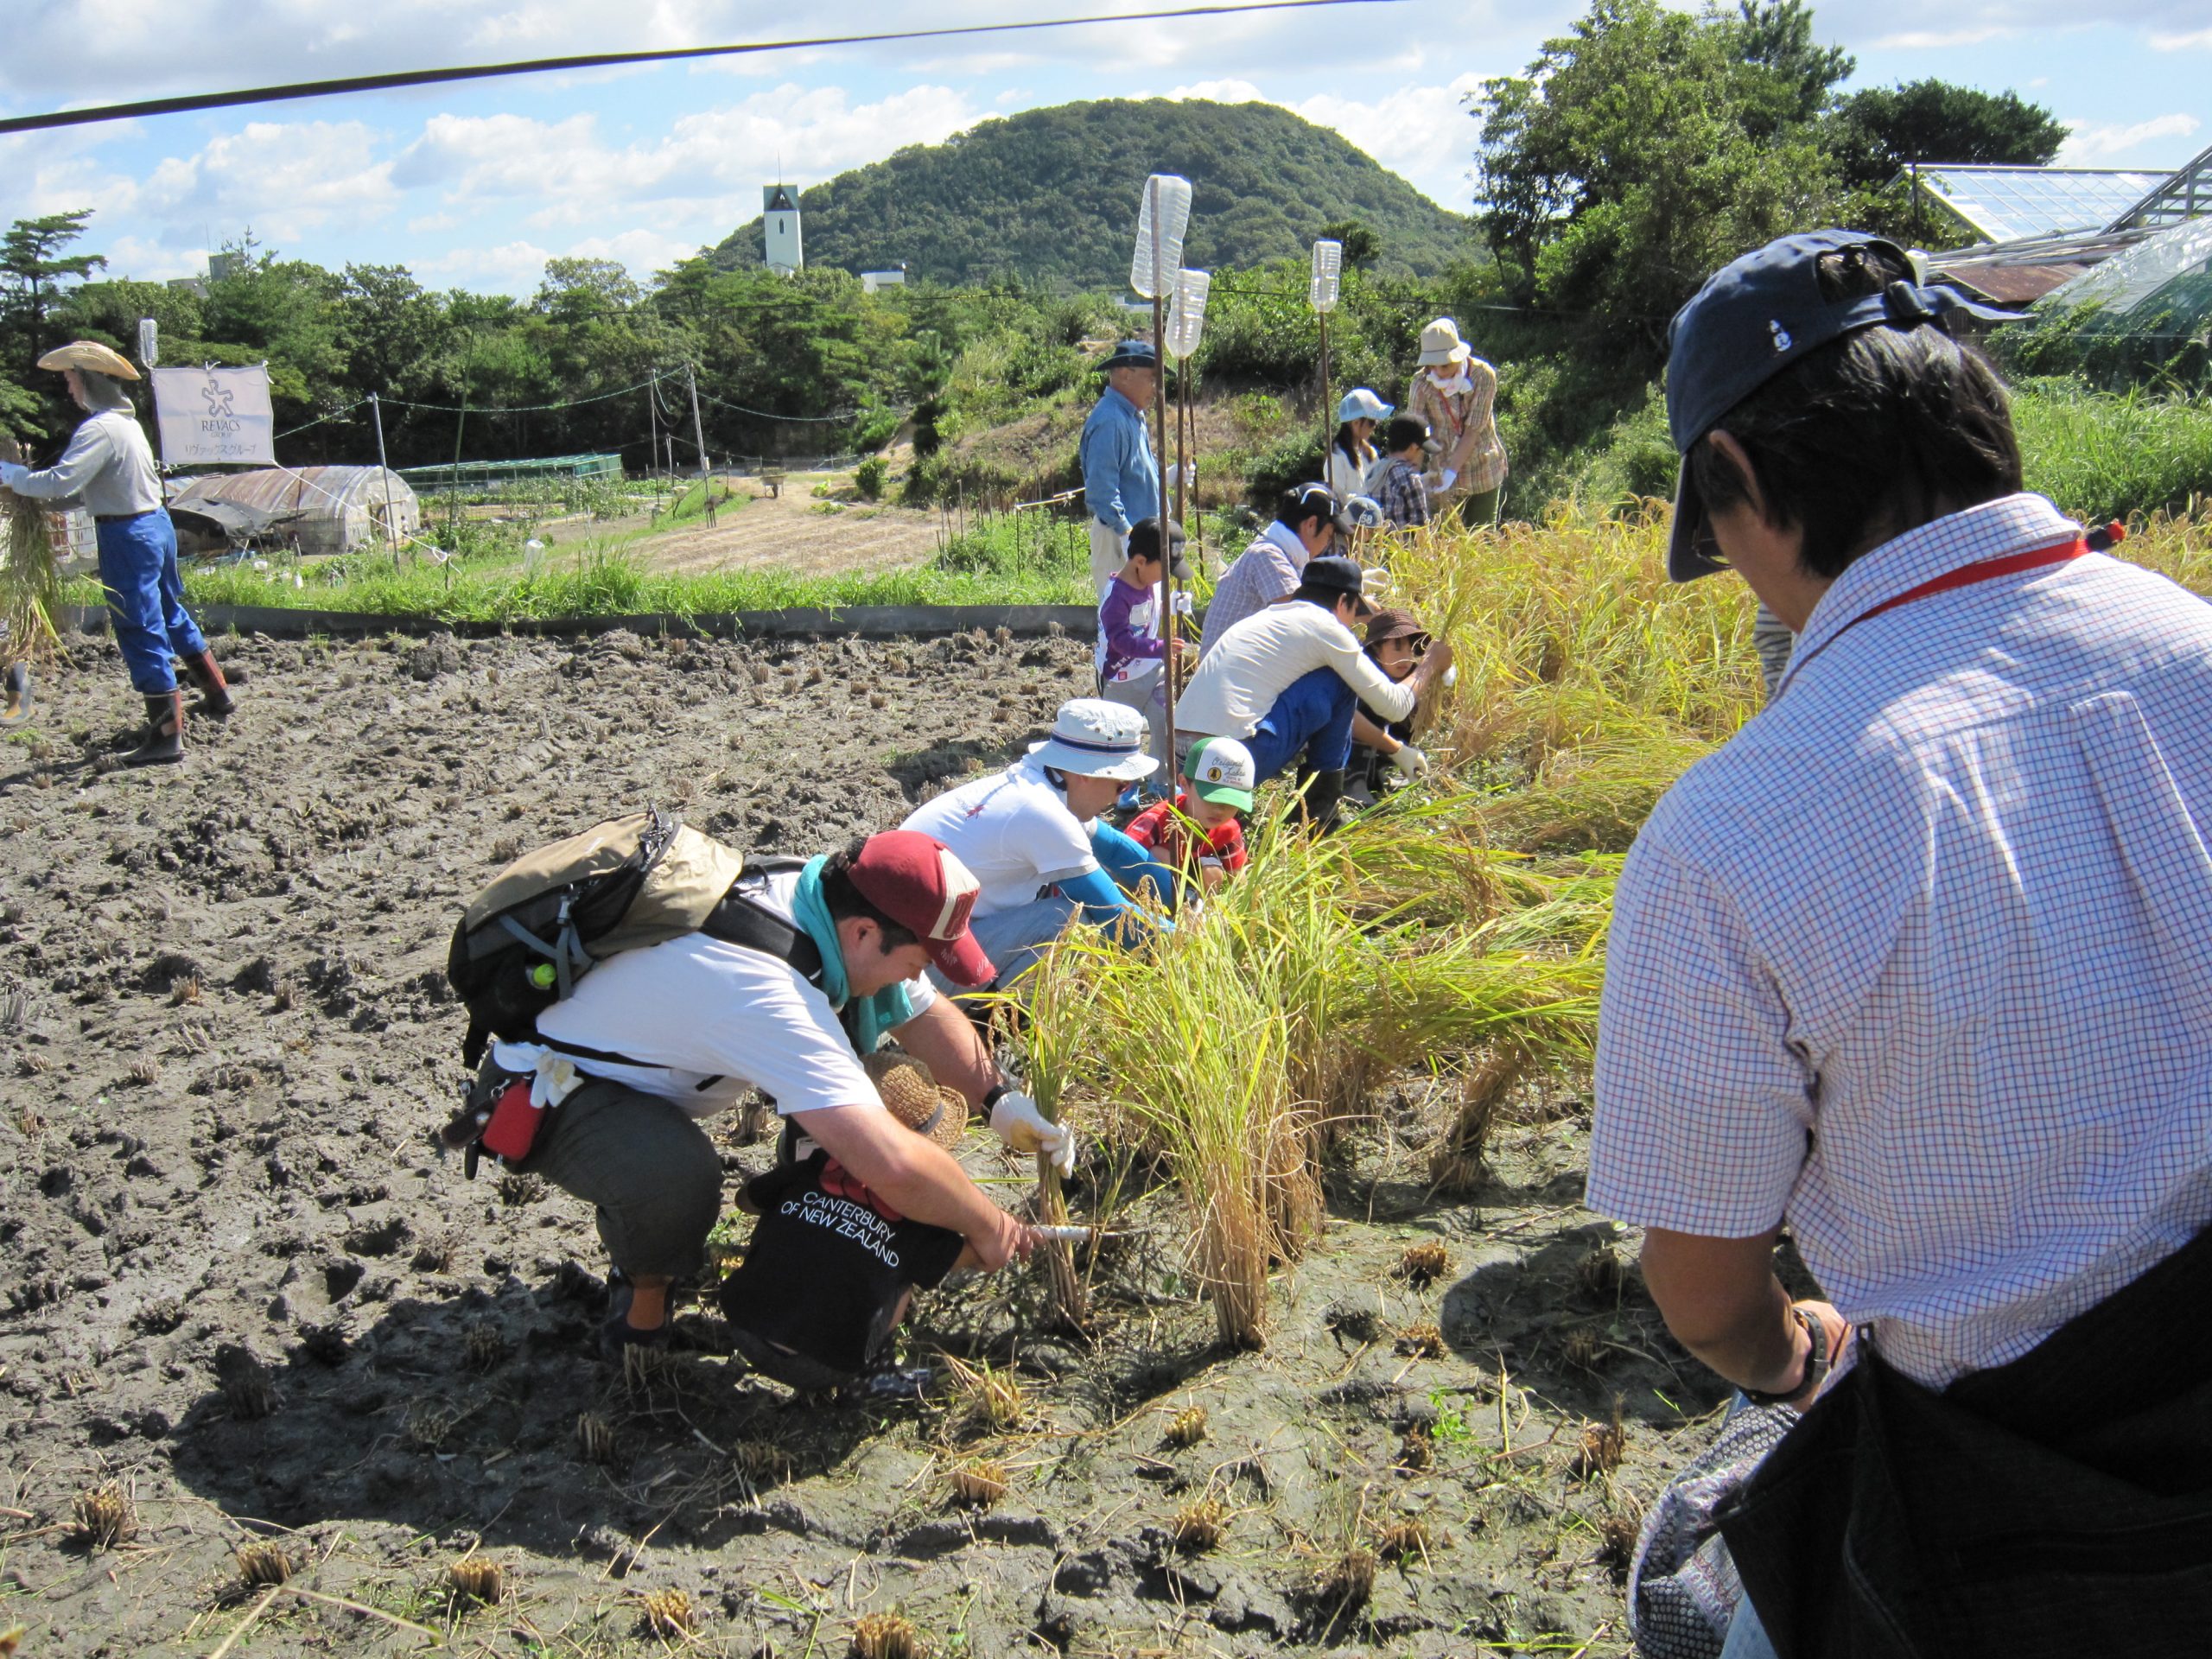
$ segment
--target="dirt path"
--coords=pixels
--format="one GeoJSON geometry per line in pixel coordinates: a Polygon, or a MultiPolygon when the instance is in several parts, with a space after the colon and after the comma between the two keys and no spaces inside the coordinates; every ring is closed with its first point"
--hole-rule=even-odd
{"type": "MultiPolygon", "coordinates": [[[[1089,671],[1075,642],[758,645],[646,642],[620,634],[589,641],[222,642],[243,706],[168,774],[102,771],[108,738],[134,710],[111,645],[89,641],[47,683],[42,725],[0,742],[0,1631],[20,1621],[27,1656],[208,1655],[252,1620],[232,1655],[413,1653],[429,1630],[471,1653],[840,1655],[864,1613],[910,1618],[932,1656],[1624,1653],[1619,1560],[1640,1506],[1699,1442],[1717,1389],[1669,1340],[1605,1224],[1580,1208],[1587,1104],[1572,1086],[1519,1096],[1471,1198],[1433,1197],[1425,1171],[1439,1105],[1418,1085],[1392,1090],[1330,1173],[1331,1231],[1275,1287],[1275,1338],[1264,1353],[1221,1353],[1183,1255],[1191,1221],[1173,1197],[1094,1147],[1073,1196],[1078,1215],[1120,1180],[1119,1240],[1088,1264],[1097,1317],[1088,1339],[1052,1331],[1033,1273],[973,1279],[925,1298],[906,1348],[948,1382],[925,1401],[807,1406],[743,1371],[709,1304],[683,1313],[674,1362],[639,1377],[593,1359],[605,1266],[584,1207],[526,1179],[465,1180],[429,1141],[461,1085],[458,1020],[439,971],[456,903],[517,850],[652,798],[749,848],[813,851],[889,823],[947,779],[1014,752],[1089,671]],[[130,1503],[136,1532],[108,1549],[74,1535],[77,1497],[111,1482],[130,1503]],[[950,1355],[1019,1385],[995,1425],[950,1380],[950,1355]],[[955,1503],[950,1472],[979,1459],[1002,1465],[1007,1493],[987,1509],[955,1503]],[[454,1597],[448,1568],[469,1553],[504,1575],[496,1606],[454,1597]],[[1399,1272],[1411,1243],[1442,1245],[1441,1275],[1418,1284],[1399,1272]],[[1618,1470],[1585,1437],[1618,1412],[1627,1442],[1618,1470]],[[280,1554],[294,1577],[272,1599],[241,1575],[280,1554]],[[588,1414],[611,1438],[588,1455],[578,1421],[588,1414]],[[1197,1548],[1192,1517],[1220,1527],[1217,1547],[1197,1548]]],[[[1027,1191],[1021,1174],[979,1135],[965,1155],[1008,1204],[1027,1191]]],[[[732,1189],[772,1153],[715,1120],[732,1189]]]]}
{"type": "MultiPolygon", "coordinates": [[[[911,568],[925,563],[939,545],[940,521],[937,512],[858,500],[848,474],[793,474],[773,498],[756,480],[742,479],[731,481],[744,505],[718,506],[716,526],[709,528],[700,519],[631,542],[629,549],[653,569],[696,572],[741,569],[784,569],[806,577],[911,568]],[[814,486],[828,482],[836,493],[830,500],[814,496],[814,486]]],[[[645,529],[648,520],[636,518],[555,526],[546,537],[556,544],[582,541],[626,529],[645,529]]]]}

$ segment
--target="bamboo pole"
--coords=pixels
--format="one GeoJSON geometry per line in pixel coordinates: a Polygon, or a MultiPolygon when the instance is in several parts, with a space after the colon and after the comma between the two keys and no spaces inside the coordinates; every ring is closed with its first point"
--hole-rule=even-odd
{"type": "MultiPolygon", "coordinates": [[[[1155,385],[1154,397],[1154,461],[1156,473],[1165,466],[1165,302],[1163,289],[1161,227],[1163,212],[1157,175],[1147,180],[1153,258],[1153,339],[1154,349],[1155,385]]],[[[1161,781],[1164,791],[1172,800],[1174,792],[1176,691],[1173,653],[1171,646],[1163,661],[1162,685],[1165,701],[1163,743],[1167,776],[1161,781]]],[[[1176,637],[1174,605],[1175,580],[1163,546],[1161,636],[1171,643],[1176,637]]]]}
{"type": "Polygon", "coordinates": [[[687,373],[694,424],[695,440],[699,449],[700,467],[706,524],[712,529],[715,524],[715,514],[711,489],[711,478],[708,455],[703,441],[703,432],[696,381],[696,367],[687,363],[687,373]]]}
{"type": "Polygon", "coordinates": [[[1328,451],[1334,436],[1330,402],[1331,372],[1327,310],[1317,312],[1319,334],[1319,409],[1323,459],[1322,479],[1326,480],[1328,451]]]}
{"type": "Polygon", "coordinates": [[[399,573],[402,562],[399,539],[390,486],[391,476],[387,458],[385,434],[381,419],[380,398],[377,392],[372,391],[368,398],[372,409],[386,514],[385,528],[393,552],[396,575],[399,573]]]}

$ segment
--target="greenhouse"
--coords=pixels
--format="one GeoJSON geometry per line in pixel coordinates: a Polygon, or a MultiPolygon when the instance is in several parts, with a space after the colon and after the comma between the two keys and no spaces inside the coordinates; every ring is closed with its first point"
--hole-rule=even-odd
{"type": "Polygon", "coordinates": [[[2173,224],[2066,282],[2037,302],[2034,313],[2042,326],[2073,332],[2082,369],[2094,379],[2107,383],[2156,380],[2183,385],[2201,384],[2212,375],[2212,216],[2173,224]]]}
{"type": "Polygon", "coordinates": [[[424,494],[488,496],[533,490],[545,486],[567,486],[599,482],[619,483],[624,476],[620,455],[608,452],[563,456],[496,461],[468,461],[402,468],[399,474],[424,494]]]}
{"type": "Polygon", "coordinates": [[[226,545],[294,546],[305,556],[346,553],[371,542],[410,534],[421,525],[421,509],[415,492],[398,474],[374,467],[318,466],[298,468],[276,468],[188,480],[172,490],[168,504],[182,534],[193,541],[185,552],[217,551],[226,545]]]}

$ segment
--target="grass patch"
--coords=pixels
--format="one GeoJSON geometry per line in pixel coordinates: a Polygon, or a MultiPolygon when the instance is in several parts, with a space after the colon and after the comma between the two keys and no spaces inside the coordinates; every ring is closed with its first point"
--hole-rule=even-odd
{"type": "Polygon", "coordinates": [[[2116,518],[2136,521],[2159,512],[2187,513],[2212,500],[2212,399],[2096,391],[2077,379],[2025,381],[2013,391],[2012,409],[2028,488],[2047,495],[2064,511],[2095,524],[2116,518]]]}

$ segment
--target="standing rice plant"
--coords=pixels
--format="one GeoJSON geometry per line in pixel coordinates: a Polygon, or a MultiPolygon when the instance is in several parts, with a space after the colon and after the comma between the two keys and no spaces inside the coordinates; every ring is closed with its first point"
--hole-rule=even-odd
{"type": "MultiPolygon", "coordinates": [[[[1029,1088],[1045,1117],[1058,1123],[1068,1109],[1070,1088],[1075,1079],[1084,1027],[1068,1003],[1084,995],[1079,974],[1039,972],[1025,982],[1025,992],[1033,995],[1027,1052],[1029,1088]]],[[[1039,1247],[1035,1255],[1044,1266],[1052,1309],[1058,1320],[1071,1331],[1087,1331],[1091,1319],[1088,1290],[1075,1268],[1071,1246],[1056,1239],[1039,1247]]],[[[1036,1160],[1039,1183],[1038,1218],[1042,1224],[1057,1227],[1068,1224],[1069,1215],[1057,1166],[1041,1154],[1036,1160]]]]}

